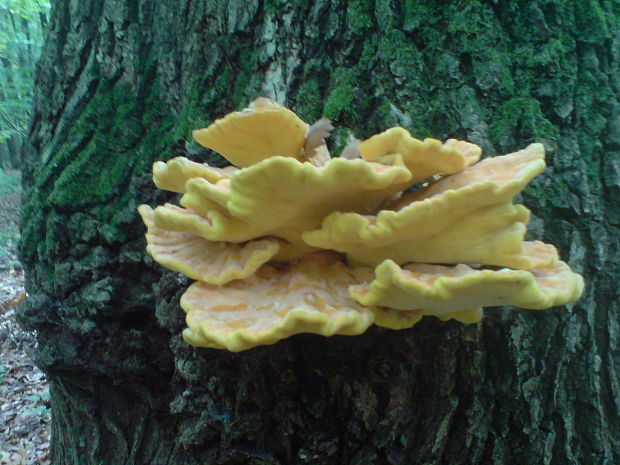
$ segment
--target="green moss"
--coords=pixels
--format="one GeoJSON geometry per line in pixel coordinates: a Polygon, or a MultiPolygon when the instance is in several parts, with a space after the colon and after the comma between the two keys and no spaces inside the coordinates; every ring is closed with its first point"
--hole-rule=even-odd
{"type": "MultiPolygon", "coordinates": [[[[513,75],[513,63],[509,52],[505,50],[488,50],[481,59],[475,59],[473,63],[473,72],[477,86],[484,91],[495,90],[498,96],[507,97],[515,95],[516,87],[513,75]]],[[[518,93],[523,93],[528,91],[527,87],[518,88],[518,93]]]]}
{"type": "Polygon", "coordinates": [[[397,7],[392,0],[375,0],[374,5],[375,15],[377,24],[380,30],[385,31],[391,30],[398,26],[398,22],[396,18],[399,14],[397,7]]]}
{"type": "Polygon", "coordinates": [[[309,122],[313,122],[322,117],[323,107],[323,101],[320,94],[318,79],[314,76],[309,78],[301,84],[296,95],[296,103],[292,108],[302,120],[309,122]]]}
{"type": "Polygon", "coordinates": [[[159,112],[157,103],[148,99],[146,103],[147,113],[141,113],[140,102],[146,100],[137,95],[127,86],[118,85],[111,87],[103,85],[76,122],[74,131],[83,138],[83,145],[77,147],[69,145],[65,151],[61,150],[54,157],[64,158],[71,155],[72,160],[53,183],[49,196],[50,204],[65,211],[108,202],[119,195],[119,190],[126,186],[133,169],[146,170],[157,156],[160,148],[171,142],[173,122],[159,112]],[[149,124],[157,118],[157,130],[149,124]]]}
{"type": "Polygon", "coordinates": [[[595,129],[598,125],[593,120],[599,119],[593,117],[589,124],[585,125],[577,131],[580,149],[585,166],[586,169],[585,174],[592,184],[596,185],[599,181],[601,174],[601,158],[599,153],[602,148],[597,135],[600,134],[600,130],[595,129]]]}
{"type": "Polygon", "coordinates": [[[574,2],[576,25],[579,31],[579,41],[593,43],[599,42],[610,36],[608,22],[611,27],[617,19],[612,16],[607,14],[600,5],[601,2],[594,0],[583,0],[574,2]]]}
{"type": "Polygon", "coordinates": [[[423,27],[435,28],[438,22],[442,21],[442,17],[438,11],[442,6],[430,0],[401,0],[401,18],[402,29],[406,32],[411,32],[419,29],[423,27]]]}
{"type": "Polygon", "coordinates": [[[494,120],[490,128],[493,142],[499,146],[502,151],[508,151],[513,150],[525,144],[543,140],[548,148],[554,149],[559,135],[558,130],[543,114],[538,100],[528,97],[519,97],[510,99],[496,110],[494,120]]]}
{"type": "Polygon", "coordinates": [[[214,102],[223,94],[225,90],[230,88],[230,84],[233,78],[233,71],[230,65],[227,64],[216,71],[217,73],[214,81],[210,87],[209,85],[205,93],[204,92],[201,104],[206,107],[214,102]]]}
{"type": "MultiPolygon", "coordinates": [[[[40,171],[35,174],[35,184],[24,207],[23,216],[23,233],[20,247],[23,260],[29,260],[59,251],[67,236],[67,215],[79,209],[90,208],[93,218],[102,223],[108,223],[115,213],[123,209],[130,202],[127,190],[132,173],[148,171],[152,163],[181,135],[174,127],[174,116],[163,114],[158,95],[159,89],[152,85],[144,90],[148,95],[137,95],[131,87],[102,81],[96,89],[91,101],[69,128],[63,144],[50,147],[50,157],[40,171]],[[44,248],[37,247],[43,237],[44,248]]],[[[89,234],[86,230],[79,234],[89,234]]]]}
{"type": "MultiPolygon", "coordinates": [[[[447,31],[452,34],[456,34],[470,38],[472,36],[498,26],[495,13],[491,6],[480,1],[475,0],[473,1],[451,3],[448,7],[449,12],[445,17],[449,18],[449,22],[447,25],[447,31]]],[[[472,45],[472,42],[468,41],[462,45],[467,48],[472,45]]],[[[472,51],[466,49],[465,51],[472,51]]]]}
{"type": "Polygon", "coordinates": [[[352,0],[348,2],[347,15],[347,26],[355,33],[362,33],[372,28],[373,26],[373,18],[372,14],[373,10],[374,2],[366,0],[352,0]]]}
{"type": "Polygon", "coordinates": [[[46,253],[50,253],[54,254],[67,247],[66,221],[64,217],[52,211],[47,217],[45,223],[45,235],[43,244],[44,244],[46,253]]]}
{"type": "Polygon", "coordinates": [[[79,154],[76,160],[67,167],[58,178],[49,196],[49,200],[52,205],[62,209],[79,209],[89,205],[96,204],[109,201],[119,193],[115,190],[119,186],[124,185],[131,171],[132,160],[127,160],[126,154],[112,153],[98,149],[101,137],[95,137],[79,154]],[[105,170],[101,170],[100,166],[106,166],[105,170]]]}
{"type": "Polygon", "coordinates": [[[361,54],[357,65],[360,69],[365,70],[372,71],[375,64],[377,60],[377,45],[378,41],[375,35],[366,38],[363,43],[362,53],[361,54]]]}
{"type": "Polygon", "coordinates": [[[341,118],[348,118],[355,119],[355,113],[356,109],[355,100],[355,91],[359,75],[357,69],[340,67],[336,69],[332,76],[330,84],[330,89],[325,102],[323,114],[330,119],[335,120],[341,118]]]}
{"type": "Polygon", "coordinates": [[[26,263],[32,263],[35,259],[37,255],[37,250],[40,243],[41,234],[44,229],[44,219],[39,215],[34,216],[27,221],[22,221],[22,228],[19,246],[19,253],[22,261],[26,263]]]}
{"type": "Polygon", "coordinates": [[[234,86],[234,90],[231,95],[234,108],[239,110],[247,105],[248,101],[252,99],[252,96],[255,96],[260,88],[261,79],[256,77],[256,73],[252,70],[245,66],[241,66],[236,77],[234,86]]]}
{"type": "Polygon", "coordinates": [[[330,146],[330,153],[334,156],[339,156],[342,151],[349,141],[352,135],[360,137],[360,134],[356,134],[349,129],[345,127],[337,127],[332,132],[328,141],[328,143],[330,146]]]}
{"type": "Polygon", "coordinates": [[[396,80],[396,84],[404,84],[405,87],[412,90],[418,87],[409,85],[410,80],[415,81],[424,68],[423,58],[417,47],[408,40],[404,33],[398,30],[392,30],[382,35],[379,41],[377,49],[380,58],[388,68],[390,73],[396,80]]]}
{"type": "Polygon", "coordinates": [[[377,106],[375,111],[373,112],[371,124],[377,129],[371,132],[380,132],[394,126],[401,126],[401,122],[396,113],[393,111],[392,106],[388,100],[385,97],[381,99],[381,103],[377,106]]]}
{"type": "Polygon", "coordinates": [[[264,0],[264,10],[267,15],[273,15],[277,13],[281,8],[287,4],[287,0],[264,0]]]}

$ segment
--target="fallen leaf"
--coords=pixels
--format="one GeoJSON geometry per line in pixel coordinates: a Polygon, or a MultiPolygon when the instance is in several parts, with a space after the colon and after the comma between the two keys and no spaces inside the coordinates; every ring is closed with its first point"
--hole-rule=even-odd
{"type": "Polygon", "coordinates": [[[315,151],[320,147],[326,144],[325,141],[329,136],[334,127],[328,118],[323,117],[311,125],[308,132],[304,146],[304,155],[307,160],[315,156],[315,151]]]}

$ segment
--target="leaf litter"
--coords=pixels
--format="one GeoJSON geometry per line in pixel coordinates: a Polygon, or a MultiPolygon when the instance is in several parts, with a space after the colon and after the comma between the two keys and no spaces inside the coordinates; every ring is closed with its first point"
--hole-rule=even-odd
{"type": "MultiPolygon", "coordinates": [[[[45,374],[33,363],[33,353],[37,346],[36,333],[22,330],[15,318],[17,306],[27,298],[24,288],[24,274],[17,258],[15,235],[17,235],[20,204],[20,192],[4,192],[0,197],[0,223],[5,234],[0,242],[0,465],[49,465],[50,429],[51,425],[48,383],[45,374]]],[[[10,179],[9,176],[19,177],[18,171],[9,174],[3,173],[3,179],[10,179]]]]}

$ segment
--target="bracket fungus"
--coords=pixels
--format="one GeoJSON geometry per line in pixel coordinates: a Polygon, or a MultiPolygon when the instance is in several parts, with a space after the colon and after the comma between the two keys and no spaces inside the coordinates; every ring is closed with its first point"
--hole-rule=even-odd
{"type": "Polygon", "coordinates": [[[554,246],[524,239],[530,211],[513,200],[545,166],[543,145],[534,143],[519,152],[480,160],[481,148],[470,142],[455,140],[416,139],[400,126],[345,147],[340,157],[331,157],[325,141],[333,127],[325,117],[310,126],[291,111],[266,98],[258,98],[246,109],[230,114],[193,134],[198,143],[223,155],[233,166],[217,168],[180,157],[153,165],[153,176],[156,187],[181,194],[180,206],[165,204],[154,209],[144,204],[138,209],[147,227],[147,251],[157,263],[196,280],[180,299],[188,327],[183,334],[186,341],[195,346],[241,351],[301,333],[354,335],[363,333],[371,324],[394,329],[409,328],[426,316],[469,323],[480,321],[484,307],[509,305],[530,309],[542,309],[577,301],[583,290],[583,279],[560,260],[554,246]]]}

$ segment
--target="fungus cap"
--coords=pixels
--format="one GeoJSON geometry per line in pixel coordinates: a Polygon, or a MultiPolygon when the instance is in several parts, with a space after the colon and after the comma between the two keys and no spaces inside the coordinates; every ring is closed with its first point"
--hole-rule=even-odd
{"type": "Polygon", "coordinates": [[[412,137],[408,131],[401,127],[393,127],[362,142],[357,148],[365,160],[379,162],[386,155],[399,153],[403,158],[403,162],[412,174],[410,181],[411,186],[436,174],[451,174],[459,171],[479,159],[481,152],[480,146],[466,142],[452,139],[443,144],[439,140],[428,138],[422,141],[412,137]]]}
{"type": "Polygon", "coordinates": [[[335,211],[326,217],[320,229],[306,232],[301,236],[308,245],[344,252],[354,261],[375,266],[388,257],[399,263],[415,262],[422,263],[476,263],[517,268],[531,268],[554,260],[557,254],[552,246],[538,247],[535,255],[528,254],[534,249],[522,246],[530,211],[524,207],[512,204],[512,198],[535,176],[545,167],[535,143],[527,150],[483,161],[451,176],[447,176],[423,189],[404,196],[376,215],[364,215],[348,212],[335,211]]]}
{"type": "Polygon", "coordinates": [[[327,253],[306,256],[295,264],[279,267],[265,265],[253,276],[218,287],[198,282],[193,284],[181,298],[181,305],[187,313],[187,328],[184,332],[185,339],[192,345],[223,348],[235,352],[261,345],[272,344],[291,335],[307,332],[327,336],[338,334],[345,335],[354,335],[363,333],[374,320],[372,311],[356,302],[348,295],[347,288],[368,278],[368,270],[351,270],[336,257],[327,253]]]}
{"type": "Polygon", "coordinates": [[[153,164],[153,176],[154,184],[160,189],[180,193],[185,193],[185,184],[189,179],[196,178],[201,178],[214,183],[228,177],[238,170],[232,166],[221,168],[212,167],[205,163],[194,162],[184,157],[177,157],[165,162],[158,161],[153,164]]]}
{"type": "Polygon", "coordinates": [[[231,113],[222,118],[217,120],[207,128],[194,130],[193,137],[198,143],[219,153],[236,166],[245,167],[252,165],[272,156],[283,156],[301,159],[305,139],[308,128],[308,124],[303,121],[293,112],[266,98],[256,99],[248,108],[241,111],[231,113]]]}
{"type": "Polygon", "coordinates": [[[241,244],[234,244],[209,241],[201,237],[191,234],[167,230],[157,227],[154,220],[155,212],[145,204],[138,208],[147,229],[147,251],[155,261],[169,269],[180,272],[193,279],[216,285],[220,285],[236,279],[243,279],[253,274],[259,267],[272,259],[280,250],[280,241],[274,238],[266,238],[241,244]]]}
{"type": "Polygon", "coordinates": [[[167,203],[162,206],[156,207],[154,214],[154,224],[162,229],[187,233],[202,237],[210,241],[220,241],[237,243],[247,241],[265,235],[265,231],[250,226],[241,219],[231,217],[227,214],[218,210],[210,210],[203,216],[191,210],[167,203]]]}
{"type": "Polygon", "coordinates": [[[497,271],[485,269],[478,270],[462,264],[451,267],[439,265],[412,264],[401,267],[391,260],[386,260],[376,268],[374,280],[368,284],[354,285],[349,288],[351,296],[362,305],[387,307],[396,310],[415,311],[423,315],[432,315],[441,316],[489,306],[511,305],[529,309],[542,309],[574,302],[579,298],[583,290],[583,279],[577,274],[572,272],[564,262],[558,260],[553,265],[533,270],[518,270],[502,269],[497,271]]]}
{"type": "Polygon", "coordinates": [[[301,232],[319,227],[324,217],[332,211],[348,211],[371,212],[399,191],[397,185],[411,176],[397,156],[391,161],[392,165],[369,163],[359,159],[351,160],[336,158],[319,167],[290,158],[282,157],[273,157],[237,172],[231,179],[231,192],[228,207],[231,216],[241,219],[255,228],[303,245],[300,236],[301,232]]]}

